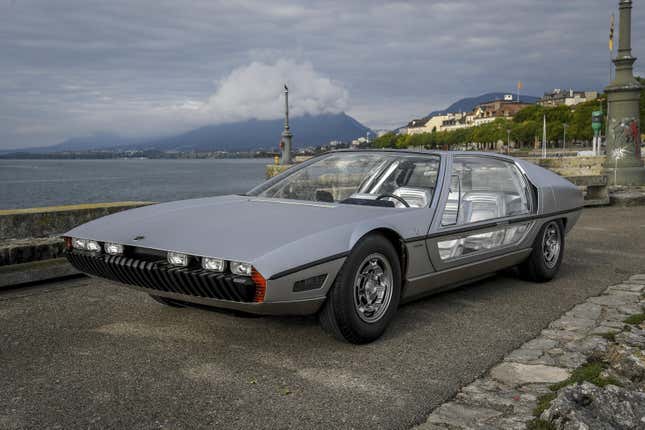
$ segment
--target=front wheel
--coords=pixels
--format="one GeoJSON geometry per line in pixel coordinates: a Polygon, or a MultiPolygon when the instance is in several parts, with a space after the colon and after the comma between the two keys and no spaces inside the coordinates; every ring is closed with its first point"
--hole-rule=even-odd
{"type": "Polygon", "coordinates": [[[362,239],[355,247],[345,262],[333,285],[326,302],[319,315],[319,320],[323,329],[337,338],[356,344],[362,344],[372,342],[381,336],[398,308],[401,292],[401,270],[399,257],[392,243],[381,235],[373,234],[362,239]]]}
{"type": "Polygon", "coordinates": [[[523,278],[536,282],[547,282],[554,278],[560,268],[563,256],[565,240],[563,224],[561,220],[554,220],[546,223],[540,230],[535,240],[532,252],[525,262],[520,265],[519,269],[523,278]]]}

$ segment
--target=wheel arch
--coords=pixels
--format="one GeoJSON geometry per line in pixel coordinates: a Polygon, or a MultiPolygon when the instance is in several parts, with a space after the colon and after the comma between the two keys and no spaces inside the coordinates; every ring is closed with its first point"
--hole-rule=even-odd
{"type": "Polygon", "coordinates": [[[362,234],[352,245],[352,250],[358,242],[369,235],[378,234],[384,236],[393,246],[399,258],[401,273],[402,288],[404,286],[406,277],[408,261],[407,250],[405,246],[405,243],[401,235],[393,229],[386,227],[377,227],[362,234]]]}

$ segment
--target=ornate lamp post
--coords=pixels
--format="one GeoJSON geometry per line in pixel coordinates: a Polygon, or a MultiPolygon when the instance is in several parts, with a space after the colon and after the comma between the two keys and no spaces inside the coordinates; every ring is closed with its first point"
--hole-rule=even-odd
{"type": "Polygon", "coordinates": [[[288,87],[285,83],[284,87],[285,103],[285,119],[284,130],[281,135],[281,143],[282,155],[280,164],[284,165],[287,164],[291,164],[291,143],[293,135],[290,130],[289,121],[289,115],[288,92],[288,87]]]}
{"type": "Polygon", "coordinates": [[[608,111],[607,138],[607,158],[604,165],[609,172],[613,170],[615,182],[624,185],[640,185],[645,184],[645,169],[641,158],[640,141],[639,107],[640,103],[640,85],[633,75],[633,65],[636,60],[631,53],[631,18],[632,0],[619,0],[620,17],[619,40],[618,56],[613,60],[616,69],[615,78],[605,89],[607,95],[608,111]],[[621,147],[624,151],[615,151],[621,147]]]}

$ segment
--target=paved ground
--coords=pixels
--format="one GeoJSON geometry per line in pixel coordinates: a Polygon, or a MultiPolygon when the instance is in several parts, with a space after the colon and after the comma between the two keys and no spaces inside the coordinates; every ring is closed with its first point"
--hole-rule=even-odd
{"type": "Polygon", "coordinates": [[[509,273],[402,307],[385,338],[368,346],[355,346],[339,343],[321,333],[314,318],[246,318],[198,309],[176,309],[160,306],[144,294],[94,280],[80,279],[24,289],[0,292],[0,428],[284,428],[406,428],[423,421],[431,410],[453,395],[460,386],[470,382],[571,307],[633,273],[642,273],[645,265],[645,207],[588,209],[568,240],[564,263],[558,279],[546,285],[527,284],[509,273]]]}

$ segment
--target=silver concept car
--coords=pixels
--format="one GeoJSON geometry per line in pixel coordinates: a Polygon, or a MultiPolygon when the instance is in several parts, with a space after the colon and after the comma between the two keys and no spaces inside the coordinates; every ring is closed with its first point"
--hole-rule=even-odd
{"type": "Polygon", "coordinates": [[[367,343],[381,336],[400,303],[481,278],[505,268],[518,266],[521,276],[541,283],[555,277],[562,260],[566,235],[581,214],[582,194],[574,185],[555,174],[523,160],[491,153],[426,151],[364,150],[330,152],[302,163],[256,187],[246,194],[195,199],[153,205],[117,213],[86,223],[66,233],[67,257],[78,270],[146,291],[159,302],[177,307],[193,303],[259,314],[317,314],[324,329],[339,338],[354,343],[367,343]]]}

